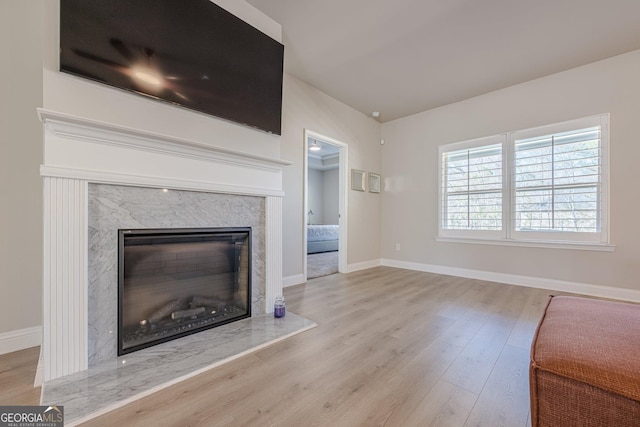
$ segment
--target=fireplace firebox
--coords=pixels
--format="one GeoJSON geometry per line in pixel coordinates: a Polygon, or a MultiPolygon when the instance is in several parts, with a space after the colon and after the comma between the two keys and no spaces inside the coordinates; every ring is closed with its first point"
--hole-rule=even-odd
{"type": "Polygon", "coordinates": [[[251,227],[235,227],[231,228],[183,229],[119,229],[118,237],[118,355],[124,355],[144,348],[251,316],[251,227]]]}

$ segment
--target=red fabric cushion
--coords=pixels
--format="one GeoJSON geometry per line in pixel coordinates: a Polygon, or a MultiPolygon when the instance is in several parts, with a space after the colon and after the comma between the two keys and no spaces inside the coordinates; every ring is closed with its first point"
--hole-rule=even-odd
{"type": "Polygon", "coordinates": [[[534,338],[531,355],[532,367],[594,386],[640,402],[640,305],[629,303],[605,301],[585,298],[558,296],[551,299],[534,338]]]}

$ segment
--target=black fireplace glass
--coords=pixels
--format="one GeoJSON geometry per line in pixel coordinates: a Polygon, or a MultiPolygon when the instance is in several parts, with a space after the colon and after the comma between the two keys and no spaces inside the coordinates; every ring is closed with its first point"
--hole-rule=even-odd
{"type": "Polygon", "coordinates": [[[158,229],[118,229],[118,355],[122,355],[177,338],[251,316],[251,227],[236,227],[232,228],[158,229]]]}

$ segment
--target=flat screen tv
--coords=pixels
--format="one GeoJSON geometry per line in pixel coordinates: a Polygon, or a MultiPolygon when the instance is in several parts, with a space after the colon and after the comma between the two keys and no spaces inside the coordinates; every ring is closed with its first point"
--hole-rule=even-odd
{"type": "Polygon", "coordinates": [[[281,134],[282,80],[284,46],[280,43],[208,0],[60,0],[60,67],[61,71],[242,124],[275,134],[281,134]]]}

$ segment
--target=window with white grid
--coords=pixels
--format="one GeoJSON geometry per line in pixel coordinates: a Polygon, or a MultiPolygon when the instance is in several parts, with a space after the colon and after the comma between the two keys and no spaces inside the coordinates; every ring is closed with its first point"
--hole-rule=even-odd
{"type": "Polygon", "coordinates": [[[552,125],[512,132],[503,135],[448,145],[440,147],[440,237],[452,237],[494,239],[509,241],[527,241],[608,243],[608,173],[607,164],[608,142],[608,114],[552,125]]]}
{"type": "Polygon", "coordinates": [[[503,200],[503,136],[480,139],[457,145],[450,150],[441,151],[442,178],[441,195],[441,229],[449,231],[450,235],[462,234],[467,230],[479,232],[486,236],[499,234],[503,226],[502,210],[503,200]]]}

